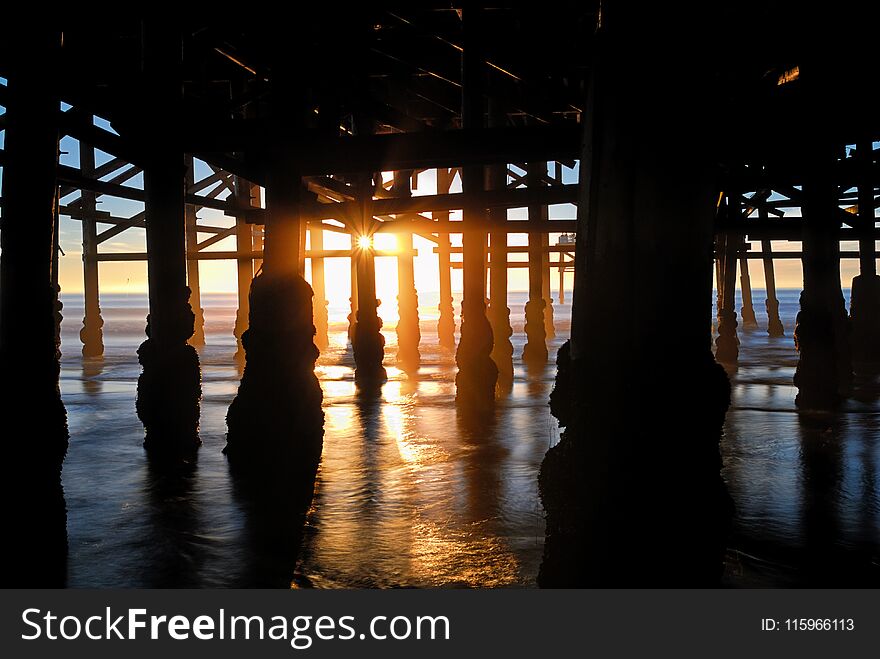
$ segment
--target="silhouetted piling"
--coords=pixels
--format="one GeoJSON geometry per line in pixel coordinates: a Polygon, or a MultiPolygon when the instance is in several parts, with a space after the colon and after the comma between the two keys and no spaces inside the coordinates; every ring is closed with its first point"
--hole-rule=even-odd
{"type": "Polygon", "coordinates": [[[371,387],[384,383],[388,376],[383,366],[385,339],[381,333],[382,321],[378,314],[379,301],[376,296],[375,263],[375,251],[372,241],[372,226],[373,218],[371,208],[373,192],[372,180],[368,177],[361,177],[360,188],[361,218],[354,251],[357,270],[357,288],[358,304],[356,316],[357,320],[352,342],[355,364],[355,381],[363,386],[371,387]]]}
{"type": "Polygon", "coordinates": [[[808,167],[804,187],[803,275],[804,287],[800,297],[800,310],[797,315],[794,339],[800,356],[793,382],[799,389],[795,404],[800,408],[825,409],[836,407],[849,392],[852,382],[852,365],[845,305],[840,282],[839,242],[836,238],[837,187],[832,175],[835,152],[822,143],[821,137],[817,149],[808,156],[808,167]]]}
{"type": "MultiPolygon", "coordinates": [[[[737,316],[735,308],[735,286],[737,259],[736,237],[726,233],[722,238],[721,269],[721,280],[719,286],[721,306],[718,315],[718,335],[716,339],[716,347],[715,358],[720,362],[726,364],[737,364],[739,349],[739,341],[736,330],[737,326],[737,316]]],[[[738,203],[733,210],[728,203],[728,213],[738,212],[738,203]]]]}
{"type": "Polygon", "coordinates": [[[144,446],[149,450],[169,454],[190,454],[199,444],[198,429],[200,389],[200,373],[197,352],[187,341],[193,336],[195,317],[189,303],[191,292],[186,285],[185,204],[185,166],[178,121],[182,104],[180,35],[158,21],[144,23],[144,88],[146,101],[141,119],[144,139],[144,180],[149,291],[149,312],[146,331],[147,338],[138,349],[138,359],[143,369],[138,381],[137,413],[145,428],[144,446]],[[163,102],[165,110],[157,116],[148,110],[156,102],[163,102]]]}
{"type": "MultiPolygon", "coordinates": [[[[199,271],[199,262],[197,258],[187,258],[186,269],[187,285],[190,290],[189,303],[194,315],[194,322],[193,333],[188,341],[192,346],[200,347],[205,345],[204,318],[204,311],[201,305],[201,297],[199,271]]],[[[194,254],[199,250],[198,241],[196,208],[188,203],[185,207],[185,242],[187,254],[194,254]]],[[[194,184],[194,160],[189,154],[185,159],[186,172],[185,176],[187,192],[194,184]]]]}
{"type": "MultiPolygon", "coordinates": [[[[396,331],[398,339],[397,359],[403,369],[409,373],[417,371],[420,363],[419,343],[421,338],[418,309],[418,295],[415,287],[413,253],[413,240],[411,232],[397,234],[398,250],[397,262],[398,266],[398,321],[396,331]]],[[[411,171],[394,172],[394,182],[391,192],[398,197],[411,196],[411,171]]]]}
{"type": "MultiPolygon", "coordinates": [[[[544,321],[545,335],[546,339],[553,339],[556,335],[554,320],[553,300],[551,292],[551,278],[550,255],[549,249],[550,243],[550,237],[548,233],[541,232],[540,237],[542,249],[542,296],[545,302],[544,313],[544,321]]],[[[547,211],[547,207],[545,205],[545,216],[549,218],[547,211]]]]}
{"type": "Polygon", "coordinates": [[[264,474],[268,477],[312,480],[321,454],[323,432],[322,392],[314,368],[319,352],[313,342],[312,289],[297,271],[295,255],[298,246],[297,209],[298,195],[285,189],[275,190],[269,188],[268,199],[271,223],[266,228],[266,254],[263,271],[251,283],[249,327],[241,338],[247,360],[238,392],[227,413],[227,445],[224,450],[234,470],[248,474],[264,474]]]}
{"type": "Polygon", "coordinates": [[[347,316],[348,326],[347,333],[349,341],[351,342],[356,332],[358,303],[358,296],[357,259],[355,254],[356,246],[356,238],[352,235],[352,255],[350,259],[350,284],[349,313],[347,316]]]}
{"type": "MultiPolygon", "coordinates": [[[[103,336],[103,322],[99,301],[99,272],[97,258],[98,249],[97,236],[97,222],[94,215],[97,209],[96,202],[96,193],[84,189],[81,193],[80,205],[84,216],[82,220],[84,314],[80,338],[82,345],[82,354],[85,358],[102,356],[104,351],[103,336]]],[[[80,169],[84,177],[94,176],[95,158],[93,147],[80,141],[80,169]]]]}
{"type": "Polygon", "coordinates": [[[0,416],[4,425],[3,441],[5,470],[0,481],[0,495],[5,503],[0,578],[2,587],[63,587],[66,573],[66,511],[61,482],[61,468],[68,444],[67,414],[59,392],[58,309],[56,274],[53,270],[56,217],[59,95],[56,81],[62,34],[48,26],[32,29],[25,23],[4,44],[16,53],[8,68],[5,156],[3,176],[3,221],[0,233],[0,374],[0,416]]]}
{"type": "MultiPolygon", "coordinates": [[[[507,270],[507,233],[502,231],[493,231],[489,233],[490,247],[490,299],[488,314],[493,336],[493,345],[491,357],[498,369],[498,384],[508,388],[513,383],[513,348],[510,338],[513,332],[510,322],[510,309],[507,304],[508,283],[507,270]]],[[[490,210],[490,221],[495,221],[492,216],[494,210],[490,210]]],[[[505,211],[501,210],[494,213],[499,214],[505,211]]],[[[497,221],[507,221],[505,217],[497,221]]]]}
{"type": "MultiPolygon", "coordinates": [[[[543,282],[544,268],[543,244],[540,231],[530,231],[528,235],[529,245],[528,258],[529,299],[525,307],[525,331],[527,338],[523,351],[523,361],[532,364],[545,364],[548,358],[546,343],[546,332],[544,312],[546,305],[543,282]]],[[[546,163],[536,163],[527,164],[527,182],[530,189],[539,187],[546,172],[546,163]]],[[[546,221],[546,207],[539,205],[528,206],[529,223],[538,224],[546,221]]]]}
{"type": "Polygon", "coordinates": [[[554,387],[549,397],[549,404],[551,413],[558,421],[561,427],[568,426],[571,420],[572,414],[571,406],[573,393],[572,388],[573,375],[571,371],[571,340],[566,340],[558,350],[556,360],[557,371],[556,373],[554,387]]]}
{"type": "Polygon", "coordinates": [[[472,246],[466,238],[464,247],[465,261],[465,278],[461,333],[456,358],[458,369],[456,377],[456,401],[463,405],[484,406],[494,401],[498,369],[491,357],[493,342],[492,330],[486,315],[486,306],[484,300],[484,285],[485,279],[482,272],[482,254],[478,253],[479,264],[474,263],[477,259],[469,252],[483,251],[480,242],[472,246]],[[469,282],[468,267],[470,263],[471,277],[469,282]]]}
{"type": "MultiPolygon", "coordinates": [[[[236,262],[236,275],[237,307],[235,323],[233,331],[236,341],[236,359],[241,363],[244,359],[244,351],[241,341],[241,337],[248,327],[250,285],[254,275],[254,264],[250,254],[254,248],[253,241],[253,226],[247,222],[246,216],[240,215],[235,218],[236,226],[236,246],[239,252],[249,256],[239,257],[236,262]]],[[[255,200],[253,195],[259,192],[254,185],[242,178],[237,176],[233,178],[236,200],[244,206],[252,205],[255,200]]]]}
{"type": "MultiPolygon", "coordinates": [[[[466,203],[462,213],[463,293],[460,340],[456,356],[458,371],[456,378],[456,402],[462,405],[478,408],[493,403],[498,375],[498,369],[491,357],[493,346],[492,329],[486,315],[486,282],[485,255],[488,235],[483,226],[484,212],[481,208],[466,203]]],[[[480,26],[482,9],[470,7],[462,11],[464,50],[462,54],[462,128],[481,128],[483,116],[482,73],[483,59],[479,50],[480,26]]],[[[478,166],[462,167],[462,189],[465,194],[482,191],[485,185],[483,168],[478,166]]]]}
{"type": "MultiPolygon", "coordinates": [[[[311,274],[314,297],[312,302],[313,308],[315,331],[315,343],[320,350],[329,346],[328,328],[329,330],[328,301],[326,297],[325,266],[324,257],[315,256],[311,257],[311,274]]],[[[318,227],[310,229],[310,248],[315,253],[319,253],[324,249],[323,228],[318,227]]]]}
{"type": "Polygon", "coordinates": [[[685,53],[705,51],[705,45],[685,30],[683,18],[665,7],[638,17],[614,4],[603,12],[598,55],[585,116],[585,139],[581,173],[576,281],[571,344],[571,415],[560,443],[548,451],[538,480],[547,518],[545,550],[539,578],[541,586],[711,585],[719,583],[730,502],[720,476],[719,440],[729,397],[729,384],[723,369],[713,360],[708,343],[712,273],[711,246],[717,193],[711,173],[712,153],[708,152],[716,103],[707,85],[711,77],[685,53]],[[627,71],[631,52],[652,52],[652,65],[665,73],[632,86],[627,71]],[[668,290],[677,290],[677,323],[657,322],[668,313],[668,290]],[[660,47],[670,39],[682,50],[660,47]],[[663,251],[655,248],[662,237],[663,251]]]}
{"type": "MultiPolygon", "coordinates": [[[[438,319],[437,328],[439,345],[451,350],[455,350],[455,325],[451,283],[450,256],[450,242],[449,233],[440,230],[438,234],[438,263],[439,269],[438,280],[439,290],[438,319]]],[[[441,168],[436,171],[437,179],[437,194],[448,194],[455,172],[446,168],[441,168]]],[[[449,219],[449,211],[434,212],[434,218],[441,223],[447,223],[449,219]]]]}
{"type": "Polygon", "coordinates": [[[748,265],[748,260],[743,252],[740,258],[740,284],[742,296],[742,302],[741,315],[744,329],[753,329],[758,327],[757,319],[755,313],[753,305],[751,287],[751,282],[748,265]]]}
{"type": "MultiPolygon", "coordinates": [[[[489,302],[488,315],[493,335],[492,359],[498,368],[498,385],[504,388],[512,386],[514,373],[513,366],[513,348],[510,338],[513,332],[510,322],[510,311],[507,298],[508,293],[507,238],[507,210],[503,208],[491,208],[485,213],[490,227],[489,238],[489,302]]],[[[486,166],[486,190],[502,190],[507,188],[507,166],[502,164],[486,166]]],[[[502,127],[504,123],[504,115],[497,99],[491,95],[488,102],[488,119],[489,127],[502,127]]]]}
{"type": "Polygon", "coordinates": [[[874,164],[873,144],[869,138],[857,144],[856,157],[859,164],[860,177],[858,191],[858,200],[860,232],[864,235],[859,239],[860,263],[860,274],[853,278],[851,293],[850,316],[852,328],[852,355],[858,370],[874,373],[880,370],[880,277],[877,273],[874,229],[876,220],[872,171],[874,164]]]}
{"type": "MultiPolygon", "coordinates": [[[[780,337],[784,336],[784,328],[779,315],[779,303],[776,291],[776,287],[774,265],[772,257],[766,256],[763,260],[766,293],[765,306],[768,317],[768,335],[772,337],[780,337]]],[[[771,241],[767,240],[762,240],[762,252],[765,254],[771,254],[771,241]]],[[[758,209],[762,219],[766,219],[767,214],[765,209],[758,209]]]]}
{"type": "Polygon", "coordinates": [[[285,148],[283,136],[290,126],[305,126],[312,114],[308,100],[301,87],[297,55],[302,44],[296,39],[292,51],[285,40],[289,36],[282,24],[272,24],[273,60],[271,86],[272,121],[269,127],[276,137],[275,146],[267,154],[266,218],[262,271],[253,280],[250,287],[248,329],[241,338],[247,359],[238,391],[227,413],[227,444],[224,450],[234,477],[269,491],[288,486],[303,490],[309,499],[323,444],[322,390],[314,369],[319,352],[314,343],[313,292],[302,273],[302,254],[304,250],[301,212],[303,181],[295,150],[285,148]]]}
{"type": "Polygon", "coordinates": [[[153,313],[148,316],[145,332],[148,338],[138,347],[137,354],[142,371],[138,379],[136,407],[138,416],[145,428],[144,447],[151,451],[164,454],[188,455],[200,445],[198,434],[201,390],[199,358],[195,348],[186,341],[192,335],[194,316],[189,307],[190,292],[186,286],[180,288],[177,295],[163,300],[161,304],[177,307],[179,314],[172,327],[165,326],[165,338],[158,338],[153,325],[153,313]]]}
{"type": "Polygon", "coordinates": [[[289,273],[262,273],[255,278],[251,287],[249,328],[242,338],[246,354],[246,364],[238,392],[227,414],[228,442],[225,451],[232,465],[252,465],[281,470],[299,466],[307,471],[316,466],[321,452],[323,432],[322,391],[313,369],[319,353],[312,340],[311,287],[300,276],[289,273]],[[283,459],[277,467],[269,467],[276,459],[283,459]]]}

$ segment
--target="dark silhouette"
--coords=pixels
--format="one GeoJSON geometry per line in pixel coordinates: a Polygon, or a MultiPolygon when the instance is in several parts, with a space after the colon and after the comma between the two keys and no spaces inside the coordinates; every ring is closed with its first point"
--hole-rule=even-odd
{"type": "Polygon", "coordinates": [[[619,5],[603,9],[603,25],[596,60],[581,171],[580,219],[588,228],[578,232],[570,359],[570,414],[560,443],[548,451],[540,472],[541,497],[547,514],[546,539],[539,581],[541,586],[709,586],[720,582],[731,503],[720,474],[719,439],[731,393],[727,375],[711,356],[707,337],[710,313],[712,224],[717,194],[703,164],[713,158],[704,139],[712,122],[712,90],[698,82],[712,79],[694,70],[685,54],[658,47],[660,36],[701,52],[707,36],[688,32],[666,8],[635,18],[619,5]],[[647,47],[667,75],[634,88],[625,79],[627,55],[647,47]],[[667,321],[666,292],[675,286],[681,303],[675,329],[667,321]],[[660,253],[651,242],[656,230],[663,233],[667,249],[660,253]],[[649,117],[639,110],[646,98],[659,101],[649,117]],[[686,154],[675,146],[682,139],[692,146],[686,154]],[[686,179],[688,203],[680,204],[686,179]]]}
{"type": "Polygon", "coordinates": [[[549,396],[549,404],[551,413],[558,420],[560,427],[565,427],[570,423],[572,416],[571,402],[573,397],[572,386],[573,375],[571,371],[572,366],[571,359],[571,343],[568,339],[559,349],[557,353],[556,363],[557,369],[554,387],[549,396]]]}
{"type": "Polygon", "coordinates": [[[201,442],[198,436],[199,402],[201,391],[199,360],[195,348],[185,342],[192,334],[194,316],[188,304],[189,288],[181,291],[179,302],[182,317],[176,341],[163,346],[152,334],[149,315],[146,330],[147,338],[137,350],[138,360],[143,369],[138,381],[137,413],[145,428],[144,447],[150,451],[184,455],[192,455],[201,442]]]}
{"type": "MultiPolygon", "coordinates": [[[[797,578],[814,585],[857,584],[876,561],[876,539],[848,547],[837,499],[846,478],[846,412],[875,411],[880,350],[880,281],[876,266],[877,116],[871,98],[876,82],[873,24],[855,12],[770,1],[630,8],[621,0],[504,7],[308,6],[293,24],[280,8],[253,22],[220,17],[59,16],[42,23],[0,25],[0,129],[5,130],[0,248],[0,413],[6,470],[0,484],[7,507],[4,584],[63,585],[66,573],[66,512],[60,472],[69,444],[61,387],[60,217],[82,223],[84,315],[79,333],[84,359],[100,359],[106,338],[99,299],[99,263],[146,262],[150,296],[145,339],[138,349],[137,415],[144,425],[151,519],[157,548],[148,581],[157,585],[195,585],[211,553],[195,551],[182,537],[201,522],[194,494],[205,475],[197,467],[202,391],[200,359],[216,367],[204,330],[202,260],[234,261],[239,305],[234,326],[241,383],[228,411],[225,455],[246,520],[252,560],[241,580],[245,585],[290,585],[324,447],[323,390],[314,369],[321,349],[332,348],[329,310],[339,282],[326,281],[325,259],[349,258],[352,279],[350,337],[368,486],[381,489],[383,474],[377,454],[387,374],[376,278],[374,235],[398,236],[398,363],[408,376],[403,393],[417,400],[426,381],[452,401],[436,363],[424,368],[413,235],[434,243],[439,271],[437,341],[455,360],[456,428],[469,453],[468,515],[493,515],[501,505],[502,411],[519,394],[546,402],[548,343],[556,332],[549,294],[550,267],[564,273],[575,253],[571,338],[560,347],[550,409],[565,433],[544,459],[538,480],[547,523],[540,586],[718,586],[733,509],[721,473],[720,444],[733,378],[747,390],[754,370],[743,347],[756,340],[754,313],[749,258],[763,260],[769,336],[784,336],[773,259],[800,258],[804,279],[794,336],[802,455],[804,547],[794,553],[797,578]],[[514,381],[508,269],[528,269],[524,350],[526,382],[514,381]],[[146,232],[140,253],[109,249],[111,239],[128,230],[146,232]],[[841,259],[860,261],[847,316],[841,280],[841,259]],[[462,269],[461,333],[456,346],[453,289],[462,269]],[[717,337],[710,335],[713,261],[717,291],[717,337]],[[76,140],[79,161],[59,156],[60,138],[76,140]],[[144,207],[123,218],[111,198],[144,207]],[[436,191],[415,186],[424,173],[436,172],[436,191]],[[776,241],[800,242],[801,253],[774,251],[776,241]],[[336,233],[353,242],[342,250],[324,237],[336,233]],[[229,224],[207,221],[204,210],[226,216],[229,224]],[[579,165],[579,184],[562,180],[579,165]]],[[[71,369],[69,409],[97,405],[114,388],[91,381],[101,362],[85,361],[71,369]]],[[[414,473],[441,458],[400,438],[396,447],[414,473]]],[[[859,531],[870,528],[870,510],[862,510],[859,531]]],[[[544,442],[545,428],[535,426],[531,439],[544,442]]],[[[875,495],[873,467],[864,472],[875,495]]]]}

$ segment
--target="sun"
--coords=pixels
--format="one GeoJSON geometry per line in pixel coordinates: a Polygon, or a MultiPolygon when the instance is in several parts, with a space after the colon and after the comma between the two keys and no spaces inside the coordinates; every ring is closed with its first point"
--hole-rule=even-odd
{"type": "Polygon", "coordinates": [[[361,249],[367,249],[372,248],[373,244],[372,237],[367,235],[362,235],[357,238],[357,246],[361,249]]]}

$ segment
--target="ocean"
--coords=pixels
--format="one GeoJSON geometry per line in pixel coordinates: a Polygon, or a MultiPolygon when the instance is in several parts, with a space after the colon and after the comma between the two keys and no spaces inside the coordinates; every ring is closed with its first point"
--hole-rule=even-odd
{"type": "MultiPolygon", "coordinates": [[[[555,372],[554,356],[570,329],[570,305],[553,304],[558,336],[548,341],[551,357],[546,369],[528,369],[521,363],[525,293],[510,293],[510,299],[516,377],[511,391],[499,400],[489,432],[475,437],[459,422],[454,405],[454,356],[436,343],[437,294],[420,294],[422,368],[414,381],[395,368],[396,337],[392,323],[385,327],[387,381],[380,402],[367,408],[355,397],[352,356],[346,338],[345,307],[330,307],[331,346],[321,355],[317,370],[324,392],[325,429],[324,452],[300,551],[288,561],[291,587],[534,587],[545,535],[536,477],[543,455],[560,437],[547,403],[555,372]]],[[[143,340],[147,301],[145,294],[102,294],[105,350],[103,359],[82,359],[78,337],[82,316],[82,297],[63,294],[61,389],[69,415],[70,445],[62,473],[68,511],[68,585],[74,587],[249,587],[261,582],[254,568],[266,560],[243,505],[237,500],[224,455],[226,411],[236,392],[240,371],[233,359],[236,299],[233,294],[204,294],[206,346],[200,349],[203,393],[197,466],[184,483],[170,488],[150,467],[142,447],[143,429],[135,413],[138,344],[143,340]]],[[[876,383],[863,383],[867,395],[852,401],[832,422],[809,424],[795,411],[792,378],[797,359],[791,338],[799,290],[780,290],[780,313],[788,336],[777,340],[767,337],[762,290],[753,291],[760,329],[740,332],[741,355],[723,440],[724,474],[738,511],[724,580],[730,585],[796,585],[803,576],[802,563],[816,542],[876,560],[880,543],[880,497],[878,493],[880,395],[869,395],[876,383]]]]}

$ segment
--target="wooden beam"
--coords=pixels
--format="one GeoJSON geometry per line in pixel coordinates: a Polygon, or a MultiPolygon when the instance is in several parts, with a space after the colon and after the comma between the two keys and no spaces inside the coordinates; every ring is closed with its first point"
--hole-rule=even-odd
{"type": "Polygon", "coordinates": [[[145,228],[145,211],[141,211],[127,220],[118,222],[117,225],[98,234],[96,239],[98,244],[102,243],[112,238],[130,228],[145,228]]]}
{"type": "MultiPolygon", "coordinates": [[[[442,212],[462,209],[465,205],[483,208],[509,208],[526,207],[532,204],[548,205],[568,203],[575,203],[577,195],[577,185],[566,185],[531,189],[525,188],[510,190],[477,191],[472,193],[458,193],[400,198],[373,199],[371,206],[373,215],[379,216],[433,212],[442,212]]],[[[334,219],[345,222],[350,218],[356,217],[359,205],[355,202],[346,202],[334,204],[313,202],[303,204],[303,214],[308,220],[325,219],[334,219]]]]}
{"type": "Polygon", "coordinates": [[[93,146],[107,153],[139,166],[143,164],[142,155],[138,149],[122,137],[89,123],[82,122],[80,113],[74,115],[64,112],[59,112],[60,117],[59,122],[63,134],[68,135],[93,146]]]}
{"type": "MultiPolygon", "coordinates": [[[[111,181],[105,182],[83,177],[77,169],[62,165],[58,165],[58,180],[72,185],[77,188],[90,190],[101,194],[130,200],[143,202],[145,198],[144,190],[122,185],[111,181]]],[[[186,203],[199,207],[217,209],[228,215],[244,214],[257,217],[256,223],[261,223],[265,213],[264,209],[250,207],[244,208],[239,207],[234,199],[218,200],[203,196],[187,194],[185,198],[186,203]]]]}
{"type": "MultiPolygon", "coordinates": [[[[263,258],[263,251],[238,252],[234,251],[191,251],[187,253],[187,260],[224,260],[257,259],[263,258]]],[[[147,254],[143,252],[120,252],[118,253],[101,253],[97,255],[96,260],[102,262],[134,262],[147,260],[147,254]]],[[[306,249],[305,258],[351,258],[354,253],[352,249],[342,249],[338,250],[323,250],[317,253],[306,249]]],[[[373,257],[396,257],[403,254],[407,254],[414,257],[418,255],[418,250],[399,251],[395,250],[375,250],[373,257]]]]}
{"type": "MultiPolygon", "coordinates": [[[[236,227],[234,226],[224,230],[205,240],[197,243],[196,247],[198,251],[202,250],[227,238],[235,235],[236,227]]],[[[201,230],[197,228],[197,232],[201,230]]]]}
{"type": "MultiPolygon", "coordinates": [[[[303,175],[312,175],[461,166],[472,164],[506,163],[515,160],[564,160],[577,157],[583,127],[573,122],[559,125],[479,130],[474,129],[336,137],[319,136],[313,133],[289,133],[280,137],[289,152],[295,153],[303,175]]],[[[186,150],[211,161],[212,155],[233,152],[261,152],[271,146],[277,147],[279,137],[258,120],[230,120],[222,123],[201,123],[187,127],[183,134],[187,136],[186,150]]],[[[261,172],[253,181],[265,184],[265,172],[261,172]]],[[[217,161],[220,166],[229,171],[229,167],[217,161]]]]}
{"type": "Polygon", "coordinates": [[[196,182],[187,189],[188,194],[196,194],[219,183],[217,182],[223,183],[226,189],[230,188],[228,181],[232,175],[217,169],[214,174],[210,175],[203,179],[196,182]]]}
{"type": "MultiPolygon", "coordinates": [[[[89,178],[100,179],[109,174],[119,169],[131,165],[129,163],[120,158],[114,158],[100,166],[95,168],[94,172],[89,174],[89,178]]],[[[60,186],[60,197],[64,197],[74,192],[79,189],[76,186],[60,186]]]]}
{"type": "MultiPolygon", "coordinates": [[[[546,253],[561,253],[570,255],[574,253],[573,245],[551,245],[537,248],[546,253]]],[[[508,253],[527,253],[531,250],[528,245],[510,245],[500,248],[508,253]]],[[[453,246],[445,249],[451,253],[462,253],[462,246],[453,246]]],[[[439,253],[438,248],[434,248],[432,253],[439,253]]]]}

